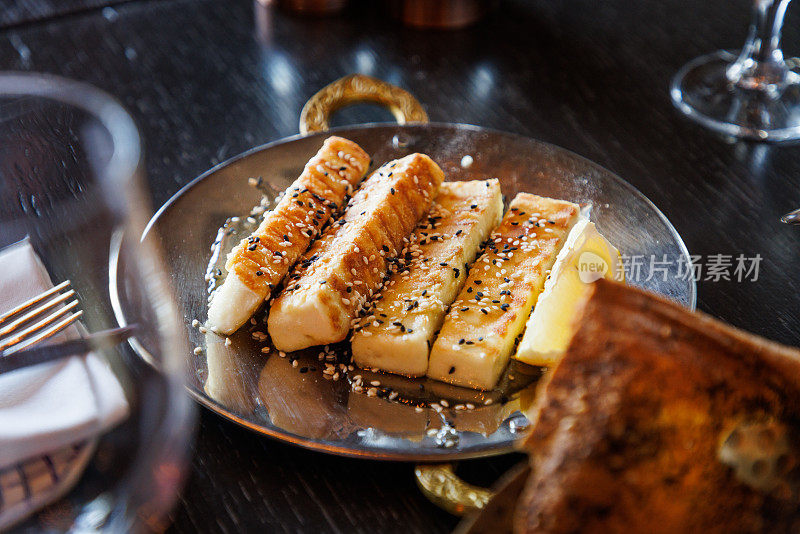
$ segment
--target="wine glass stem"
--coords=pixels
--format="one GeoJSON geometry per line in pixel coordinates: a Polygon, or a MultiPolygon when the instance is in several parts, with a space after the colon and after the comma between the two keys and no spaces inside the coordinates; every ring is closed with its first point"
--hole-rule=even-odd
{"type": "Polygon", "coordinates": [[[753,18],[748,39],[738,59],[728,68],[727,75],[729,80],[741,89],[773,93],[781,90],[786,80],[789,70],[785,63],[780,45],[781,30],[786,10],[790,0],[753,0],[753,18]]]}

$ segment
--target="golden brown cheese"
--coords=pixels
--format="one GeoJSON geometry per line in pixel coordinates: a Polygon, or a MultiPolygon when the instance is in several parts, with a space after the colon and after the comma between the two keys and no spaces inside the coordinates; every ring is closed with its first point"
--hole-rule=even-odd
{"type": "Polygon", "coordinates": [[[509,359],[517,338],[521,334],[532,307],[543,287],[545,279],[579,214],[579,206],[569,202],[542,197],[526,193],[521,193],[516,196],[498,228],[490,236],[484,253],[472,266],[465,286],[452,306],[431,351],[428,372],[429,377],[457,385],[485,390],[494,387],[509,359]]]}
{"type": "Polygon", "coordinates": [[[357,144],[343,138],[333,136],[325,140],[319,151],[306,165],[302,173],[286,191],[274,209],[267,213],[256,231],[237,245],[228,256],[226,266],[228,274],[224,283],[214,294],[209,311],[208,324],[213,330],[225,334],[231,333],[245,323],[279,283],[331,217],[341,210],[345,201],[364,176],[369,166],[370,158],[357,144]]]}
{"type": "Polygon", "coordinates": [[[443,173],[437,164],[426,155],[413,154],[384,165],[369,177],[353,197],[344,215],[309,250],[293,275],[287,280],[285,291],[272,303],[268,321],[268,328],[274,346],[283,351],[297,350],[315,345],[337,342],[345,338],[358,311],[380,286],[387,271],[389,259],[397,256],[408,242],[408,236],[428,209],[443,180],[443,173]]]}
{"type": "Polygon", "coordinates": [[[404,265],[398,269],[384,285],[378,298],[372,302],[367,314],[356,328],[351,341],[353,362],[358,366],[378,369],[408,376],[424,376],[427,370],[429,353],[435,334],[441,326],[448,308],[466,281],[468,264],[473,261],[482,243],[502,217],[503,205],[499,182],[494,180],[444,183],[428,215],[413,234],[404,265]]]}

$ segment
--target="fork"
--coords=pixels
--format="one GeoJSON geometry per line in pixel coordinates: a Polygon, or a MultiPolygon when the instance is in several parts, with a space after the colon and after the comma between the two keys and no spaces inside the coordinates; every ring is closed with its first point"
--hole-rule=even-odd
{"type": "Polygon", "coordinates": [[[61,331],[74,322],[83,314],[82,310],[75,310],[79,303],[74,297],[76,292],[70,288],[70,280],[65,281],[0,315],[0,351],[5,355],[21,350],[52,336],[61,331]]]}

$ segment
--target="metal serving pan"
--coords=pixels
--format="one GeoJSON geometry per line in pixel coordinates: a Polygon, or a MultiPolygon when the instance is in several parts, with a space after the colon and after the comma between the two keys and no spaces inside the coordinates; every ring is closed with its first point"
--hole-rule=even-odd
{"type": "MultiPolygon", "coordinates": [[[[153,240],[164,252],[191,345],[201,347],[203,352],[186,354],[188,391],[199,403],[223,417],[263,435],[322,452],[370,459],[438,462],[508,453],[528,424],[523,412],[531,400],[540,369],[517,364],[514,381],[505,379],[497,390],[487,393],[463,389],[428,380],[381,375],[379,381],[402,394],[395,400],[352,393],[346,380],[325,380],[315,350],[299,355],[301,365],[293,368],[288,359],[264,353],[245,327],[230,341],[192,326],[193,320],[204,321],[207,311],[207,282],[203,279],[212,256],[211,245],[221,226],[232,216],[239,216],[243,225],[251,208],[266,194],[270,199],[294,180],[328,134],[327,119],[338,107],[365,100],[389,106],[400,124],[371,124],[329,130],[360,144],[373,157],[374,165],[415,152],[425,152],[441,165],[449,181],[499,177],[506,199],[522,191],[574,201],[586,205],[599,230],[636,264],[626,275],[629,282],[669,297],[693,309],[697,292],[694,281],[680,272],[690,262],[687,250],[670,222],[644,195],[613,173],[569,151],[519,135],[463,124],[429,123],[421,105],[406,91],[366,76],[356,75],[340,79],[313,96],[303,110],[299,135],[258,146],[203,173],[173,196],[153,217],[143,238],[153,240]],[[478,408],[466,411],[445,410],[441,415],[431,409],[417,410],[408,401],[444,399],[451,404],[473,402],[478,408]],[[251,186],[248,178],[260,178],[261,189],[251,186]],[[484,406],[486,397],[496,402],[484,406]]],[[[123,267],[112,273],[112,294],[119,321],[123,324],[136,313],[133,292],[127,290],[123,267]]],[[[134,342],[138,351],[147,357],[147,339],[134,342]]],[[[229,238],[222,248],[234,245],[229,238]]],[[[227,249],[216,251],[223,258],[227,249]]]]}

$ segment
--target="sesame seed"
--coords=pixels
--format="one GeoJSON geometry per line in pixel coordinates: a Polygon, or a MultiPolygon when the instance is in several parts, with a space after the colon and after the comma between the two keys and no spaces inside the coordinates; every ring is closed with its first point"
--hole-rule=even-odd
{"type": "Polygon", "coordinates": [[[193,353],[196,355],[198,355],[202,353],[202,348],[198,346],[194,348],[193,353]]]}

